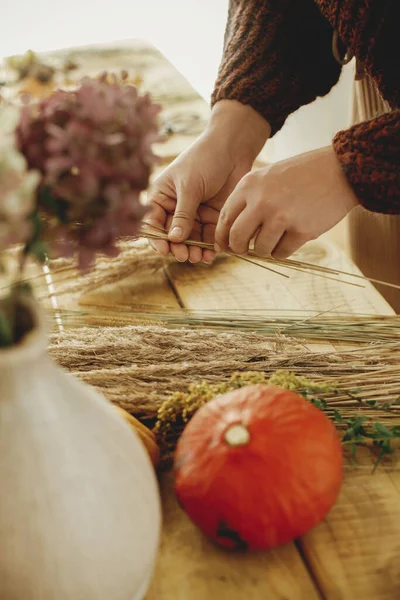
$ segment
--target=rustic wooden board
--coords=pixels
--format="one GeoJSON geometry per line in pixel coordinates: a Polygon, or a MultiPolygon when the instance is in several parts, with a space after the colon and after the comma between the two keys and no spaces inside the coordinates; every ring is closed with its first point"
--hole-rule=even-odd
{"type": "Polygon", "coordinates": [[[364,600],[394,600],[400,597],[400,471],[382,467],[372,474],[373,456],[365,449],[358,453],[359,467],[349,466],[345,472],[345,480],[339,500],[325,521],[302,539],[301,544],[305,559],[313,573],[325,600],[353,600],[357,598],[364,600]]]}
{"type": "Polygon", "coordinates": [[[85,294],[84,299],[85,308],[98,305],[110,309],[117,306],[123,306],[133,308],[143,306],[159,311],[177,310],[180,306],[175,293],[171,287],[168,279],[163,270],[158,270],[153,273],[134,275],[128,277],[112,285],[105,286],[97,290],[94,290],[85,294]]]}
{"type": "MultiPolygon", "coordinates": [[[[211,267],[199,266],[195,268],[189,264],[172,264],[169,269],[176,293],[187,308],[198,309],[235,309],[239,311],[244,309],[263,310],[269,309],[324,312],[346,312],[354,314],[394,314],[392,309],[369,282],[344,276],[335,277],[349,283],[343,283],[309,273],[287,269],[273,265],[267,266],[287,276],[287,278],[238,258],[221,258],[211,267]],[[356,288],[353,283],[362,286],[356,288]]],[[[303,248],[297,257],[302,261],[344,271],[349,273],[360,274],[354,264],[336,247],[316,240],[303,248]]]]}
{"type": "Polygon", "coordinates": [[[243,555],[222,551],[207,541],[191,523],[178,505],[172,489],[172,474],[165,474],[162,479],[161,484],[163,501],[164,529],[160,553],[154,579],[146,600],[262,600],[312,600],[321,598],[295,546],[292,544],[270,552],[251,555],[243,555]]]}
{"type": "Polygon", "coordinates": [[[391,470],[388,474],[393,484],[396,488],[399,494],[400,494],[400,468],[396,468],[395,470],[391,470]]]}

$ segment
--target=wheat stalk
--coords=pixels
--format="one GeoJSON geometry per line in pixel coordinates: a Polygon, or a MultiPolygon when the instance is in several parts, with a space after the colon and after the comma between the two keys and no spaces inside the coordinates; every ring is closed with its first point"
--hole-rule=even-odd
{"type": "MultiPolygon", "coordinates": [[[[276,259],[271,256],[267,257],[258,257],[252,249],[246,257],[234,253],[230,251],[224,253],[271,271],[286,278],[288,276],[271,268],[271,265],[291,270],[307,272],[313,275],[358,287],[366,287],[361,284],[347,281],[336,277],[344,276],[374,283],[397,289],[400,289],[400,285],[395,284],[383,281],[373,278],[369,278],[363,275],[340,270],[291,259],[276,259]]],[[[160,240],[169,241],[168,234],[163,230],[150,224],[145,224],[138,236],[150,240],[160,240]]],[[[215,245],[195,240],[187,239],[184,243],[189,246],[196,246],[205,249],[214,250],[215,245]]]]}
{"type": "Polygon", "coordinates": [[[226,331],[248,331],[269,336],[280,335],[304,341],[311,340],[344,342],[367,344],[379,342],[396,343],[400,338],[400,317],[396,315],[382,316],[357,316],[345,313],[336,313],[332,315],[327,312],[321,315],[299,313],[295,311],[243,310],[224,310],[200,311],[185,309],[178,309],[168,306],[142,305],[133,310],[129,307],[114,309],[99,305],[83,310],[48,310],[50,316],[61,320],[64,326],[72,328],[84,326],[101,327],[105,325],[123,325],[147,322],[158,323],[169,328],[179,328],[204,329],[226,331]]]}

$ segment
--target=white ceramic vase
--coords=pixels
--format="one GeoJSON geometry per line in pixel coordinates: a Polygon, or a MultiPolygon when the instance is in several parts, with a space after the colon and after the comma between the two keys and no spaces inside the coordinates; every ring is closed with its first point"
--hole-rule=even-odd
{"type": "Polygon", "coordinates": [[[46,353],[47,334],[42,313],[32,301],[26,305],[33,317],[35,325],[21,342],[11,349],[0,350],[0,600],[141,600],[145,595],[150,582],[158,548],[160,529],[160,502],[157,481],[151,462],[138,437],[107,400],[91,388],[56,366],[46,353]]]}

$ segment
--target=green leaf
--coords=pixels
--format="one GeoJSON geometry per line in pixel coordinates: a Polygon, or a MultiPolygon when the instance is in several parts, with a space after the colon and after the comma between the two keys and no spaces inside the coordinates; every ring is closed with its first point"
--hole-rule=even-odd
{"type": "Polygon", "coordinates": [[[387,453],[391,453],[394,451],[391,444],[391,440],[389,439],[386,439],[382,440],[375,440],[374,442],[374,446],[381,449],[382,450],[387,453]]]}
{"type": "Polygon", "coordinates": [[[310,402],[319,409],[323,411],[327,409],[327,402],[323,399],[316,398],[312,398],[311,397],[310,402]]]}
{"type": "Polygon", "coordinates": [[[31,237],[27,242],[24,248],[24,255],[32,254],[31,249],[34,244],[39,241],[42,231],[42,225],[39,214],[36,212],[31,215],[30,219],[32,226],[32,233],[31,237]]]}
{"type": "Polygon", "coordinates": [[[365,404],[371,407],[376,407],[378,406],[378,402],[375,400],[368,400],[364,403],[367,403],[365,404]]]}
{"type": "Polygon", "coordinates": [[[374,465],[372,471],[373,475],[374,474],[381,463],[385,455],[386,454],[384,450],[381,450],[380,454],[378,456],[377,460],[374,465]]]}
{"type": "Polygon", "coordinates": [[[356,417],[349,419],[346,420],[346,422],[351,429],[358,432],[359,431],[364,431],[363,424],[369,420],[368,417],[363,416],[361,417],[356,417]]]}
{"type": "Polygon", "coordinates": [[[56,198],[52,195],[50,188],[46,187],[40,191],[39,196],[39,204],[54,216],[63,224],[68,224],[69,220],[67,214],[68,207],[68,203],[64,200],[56,198]]]}
{"type": "Polygon", "coordinates": [[[373,469],[373,473],[375,473],[378,467],[381,463],[383,459],[385,456],[393,454],[395,451],[391,444],[391,440],[390,439],[386,439],[384,440],[374,441],[374,446],[380,449],[380,453],[379,454],[376,462],[373,469]]]}
{"type": "Polygon", "coordinates": [[[384,425],[376,421],[373,425],[373,436],[378,436],[381,438],[392,438],[393,436],[391,431],[384,425]]]}
{"type": "Polygon", "coordinates": [[[351,454],[352,458],[355,463],[358,463],[357,450],[358,450],[357,445],[358,444],[354,443],[350,445],[351,454]]]}
{"type": "Polygon", "coordinates": [[[350,394],[358,395],[361,394],[361,390],[360,388],[356,388],[352,390],[350,390],[350,394]]]}
{"type": "Polygon", "coordinates": [[[45,262],[48,254],[48,248],[45,242],[41,238],[42,233],[43,229],[43,225],[39,214],[36,211],[31,217],[31,221],[33,226],[33,230],[32,235],[30,239],[26,244],[24,250],[24,255],[32,255],[36,260],[42,264],[45,262]]]}
{"type": "Polygon", "coordinates": [[[48,245],[40,240],[35,240],[37,241],[32,242],[29,249],[29,254],[30,254],[36,258],[39,263],[44,264],[46,261],[48,254],[48,245]]]}
{"type": "Polygon", "coordinates": [[[345,421],[348,427],[343,437],[343,441],[354,441],[358,443],[362,443],[365,442],[365,437],[369,437],[369,435],[365,429],[363,424],[369,419],[366,417],[354,417],[356,418],[350,419],[345,421]]]}
{"type": "Polygon", "coordinates": [[[334,421],[338,423],[342,423],[345,421],[338,410],[334,410],[334,421]]]}

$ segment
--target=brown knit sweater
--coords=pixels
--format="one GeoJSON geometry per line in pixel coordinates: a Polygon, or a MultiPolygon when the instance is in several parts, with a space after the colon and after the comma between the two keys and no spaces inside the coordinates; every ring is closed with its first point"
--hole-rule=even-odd
{"type": "Polygon", "coordinates": [[[332,51],[332,37],[335,29],[338,33],[343,54],[346,49],[355,55],[365,66],[367,71],[374,79],[384,99],[388,101],[393,111],[388,114],[338,133],[333,140],[334,148],[343,168],[361,203],[367,208],[375,212],[400,214],[400,0],[230,0],[223,56],[216,85],[212,97],[212,104],[223,99],[232,99],[251,106],[270,123],[273,135],[280,129],[289,115],[300,107],[313,101],[316,97],[326,95],[339,79],[341,68],[332,51]]]}

